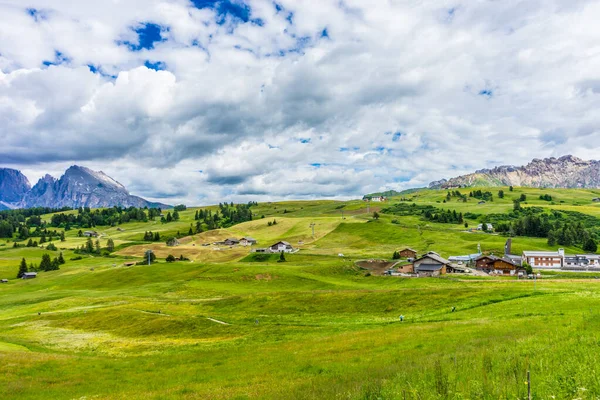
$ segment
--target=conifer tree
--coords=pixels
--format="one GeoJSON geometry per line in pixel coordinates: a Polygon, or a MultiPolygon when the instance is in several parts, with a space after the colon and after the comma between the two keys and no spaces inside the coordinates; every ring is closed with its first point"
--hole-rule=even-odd
{"type": "Polygon", "coordinates": [[[27,264],[25,258],[23,258],[20,264],[19,270],[18,273],[17,278],[21,279],[24,275],[24,274],[28,272],[28,269],[27,264]]]}

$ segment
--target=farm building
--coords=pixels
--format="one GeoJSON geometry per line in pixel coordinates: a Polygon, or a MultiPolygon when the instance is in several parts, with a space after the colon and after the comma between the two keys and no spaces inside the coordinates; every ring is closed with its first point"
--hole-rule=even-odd
{"type": "Polygon", "coordinates": [[[240,241],[234,238],[228,238],[221,243],[224,245],[231,246],[240,244],[240,241]]]}
{"type": "MultiPolygon", "coordinates": [[[[493,225],[489,223],[487,223],[486,226],[488,231],[493,231],[494,229],[493,225]]],[[[477,229],[479,231],[483,230],[483,224],[478,224],[477,229]]]]}
{"type": "Polygon", "coordinates": [[[37,273],[35,272],[27,272],[23,274],[22,279],[33,279],[37,277],[37,273]]]}
{"type": "Polygon", "coordinates": [[[250,237],[245,237],[241,239],[240,238],[239,244],[242,246],[250,246],[255,245],[257,244],[257,240],[250,237]]]}
{"type": "Polygon", "coordinates": [[[292,253],[294,250],[293,246],[289,243],[284,241],[280,241],[269,247],[271,253],[278,253],[282,252],[287,253],[292,253]]]}
{"type": "Polygon", "coordinates": [[[558,269],[562,268],[564,264],[564,260],[565,256],[564,249],[558,249],[558,252],[538,251],[523,251],[522,260],[523,263],[527,263],[534,268],[547,269],[558,269]]]}
{"type": "Polygon", "coordinates": [[[417,251],[413,249],[409,248],[405,248],[401,250],[400,249],[399,253],[402,258],[416,258],[417,256],[417,251]]]}
{"type": "Polygon", "coordinates": [[[413,266],[414,272],[418,274],[420,277],[435,276],[444,275],[447,271],[447,267],[451,266],[451,263],[437,254],[438,253],[430,252],[418,259],[413,262],[413,266]]]}
{"type": "Polygon", "coordinates": [[[519,271],[524,270],[520,265],[516,263],[511,259],[507,257],[500,258],[493,256],[482,256],[477,261],[477,269],[484,272],[489,273],[500,273],[504,275],[516,275],[519,271]]]}
{"type": "Polygon", "coordinates": [[[85,231],[84,233],[83,231],[83,236],[86,237],[99,237],[99,236],[98,232],[94,231],[85,231]]]}
{"type": "Polygon", "coordinates": [[[8,280],[6,279],[2,279],[0,282],[1,283],[8,283],[8,280]]]}
{"type": "Polygon", "coordinates": [[[481,270],[487,269],[488,264],[498,259],[500,259],[499,258],[493,255],[483,255],[475,259],[475,265],[476,269],[481,270]]]}

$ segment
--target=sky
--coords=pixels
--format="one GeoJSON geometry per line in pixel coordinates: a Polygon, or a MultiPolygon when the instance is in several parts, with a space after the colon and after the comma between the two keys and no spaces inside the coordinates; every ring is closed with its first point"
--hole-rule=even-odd
{"type": "Polygon", "coordinates": [[[499,165],[521,165],[532,159],[572,154],[585,159],[600,159],[600,2],[593,0],[245,0],[0,0],[0,166],[20,169],[34,183],[47,172],[58,178],[73,163],[103,171],[123,184],[134,194],[171,204],[205,205],[225,201],[255,201],[320,198],[352,199],[376,191],[426,186],[429,182],[499,165]]]}

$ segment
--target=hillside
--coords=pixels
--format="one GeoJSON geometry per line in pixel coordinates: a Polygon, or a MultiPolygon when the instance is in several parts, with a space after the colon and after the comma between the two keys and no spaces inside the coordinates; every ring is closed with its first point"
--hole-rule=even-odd
{"type": "Polygon", "coordinates": [[[149,202],[139,197],[131,195],[124,186],[100,171],[93,171],[88,168],[79,166],[71,166],[59,180],[47,174],[32,187],[27,179],[20,171],[8,169],[0,169],[0,209],[8,209],[42,207],[55,208],[70,207],[74,208],[83,207],[97,208],[117,206],[130,207],[169,207],[163,204],[149,202]]]}
{"type": "Polygon", "coordinates": [[[491,169],[478,170],[474,173],[449,179],[433,182],[428,187],[432,189],[466,187],[483,187],[516,186],[553,188],[600,188],[600,161],[585,161],[573,156],[568,155],[559,158],[535,159],[525,166],[501,166],[491,169]]]}
{"type": "MultiPolygon", "coordinates": [[[[514,201],[523,198],[521,216],[538,209],[549,215],[571,212],[593,231],[600,215],[600,204],[593,201],[600,191],[588,189],[484,188],[460,189],[461,197],[444,190],[420,190],[371,205],[369,214],[364,201],[298,201],[250,204],[253,220],[220,229],[196,231],[197,213],[217,214],[218,206],[180,210],[178,220],[147,219],[93,227],[47,227],[47,233],[30,228],[30,237],[40,242],[39,232],[52,237],[57,251],[47,249],[48,242],[36,247],[25,247],[27,239],[0,240],[0,279],[9,279],[0,289],[0,398],[23,399],[205,399],[327,399],[342,396],[349,399],[526,398],[526,372],[531,371],[534,398],[595,398],[600,396],[600,385],[591,367],[600,361],[596,348],[600,338],[599,298],[600,273],[543,272],[537,281],[504,277],[455,275],[442,278],[402,278],[381,276],[355,266],[357,260],[390,259],[393,252],[408,245],[423,253],[434,250],[444,256],[474,253],[480,243],[484,253],[502,253],[506,235],[470,231],[462,224],[433,222],[415,211],[429,207],[461,213],[469,226],[513,213],[514,201]],[[300,250],[278,263],[280,255],[251,254],[250,247],[222,245],[221,240],[249,236],[262,248],[284,239],[300,250]],[[21,258],[38,265],[44,253],[56,257],[62,252],[66,262],[59,270],[40,272],[35,280],[15,280],[21,258]],[[80,252],[89,239],[79,236],[79,230],[98,231],[100,252],[80,252]],[[152,249],[158,260],[150,266],[145,265],[147,249],[152,249]],[[469,193],[493,193],[485,204],[469,193]],[[179,236],[179,246],[167,247],[166,238],[179,236]],[[161,241],[144,240],[148,231],[160,234],[161,241]],[[166,263],[168,255],[189,259],[166,263]],[[109,238],[116,248],[108,250],[109,238]],[[66,241],[57,239],[62,231],[66,241]]],[[[513,236],[513,252],[557,249],[545,237],[513,236]]],[[[78,210],[40,216],[47,225],[60,214],[78,216],[78,210]]],[[[569,253],[582,252],[578,244],[564,246],[569,253]]]]}

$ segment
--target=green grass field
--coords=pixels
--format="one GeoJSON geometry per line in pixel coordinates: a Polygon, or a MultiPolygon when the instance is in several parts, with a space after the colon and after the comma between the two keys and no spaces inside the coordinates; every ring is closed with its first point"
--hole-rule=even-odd
{"type": "MultiPolygon", "coordinates": [[[[195,209],[182,212],[180,221],[172,223],[132,223],[110,228],[97,227],[102,245],[111,237],[120,248],[109,257],[85,257],[73,262],[75,248],[85,242],[74,229],[66,233],[67,241],[56,244],[68,262],[58,271],[40,273],[36,280],[14,280],[22,257],[37,263],[46,250],[39,248],[12,248],[12,243],[0,242],[0,277],[10,281],[0,285],[0,399],[527,399],[526,372],[530,370],[534,399],[600,399],[600,273],[546,273],[537,281],[498,277],[450,276],[420,279],[373,276],[355,266],[356,259],[390,258],[393,251],[408,245],[422,252],[433,250],[445,256],[474,253],[479,243],[484,251],[502,253],[505,236],[465,232],[460,226],[427,222],[418,218],[383,215],[375,222],[362,201],[312,201],[260,204],[253,209],[257,219],[233,227],[182,238],[181,245],[171,249],[162,243],[142,243],[143,233],[150,229],[165,234],[188,231],[195,209]],[[253,236],[263,246],[285,239],[301,250],[280,263],[277,255],[257,260],[247,248],[223,248],[203,245],[229,237],[253,236]],[[124,267],[124,261],[140,261],[146,248],[154,249],[159,262],[150,266],[124,267]],[[192,261],[164,263],[167,254],[184,255],[192,261]],[[275,218],[278,225],[267,226],[275,218]]],[[[506,187],[506,197],[480,206],[475,201],[442,203],[446,191],[424,191],[409,195],[415,203],[484,214],[511,210],[512,198],[527,193],[527,204],[576,211],[596,216],[600,208],[591,200],[599,194],[588,190],[547,190],[516,188],[511,194],[506,187]],[[553,204],[535,199],[546,193],[553,195],[553,204]]],[[[514,238],[513,251],[550,249],[543,238],[514,238]]],[[[371,204],[371,211],[387,206],[371,204]]]]}

